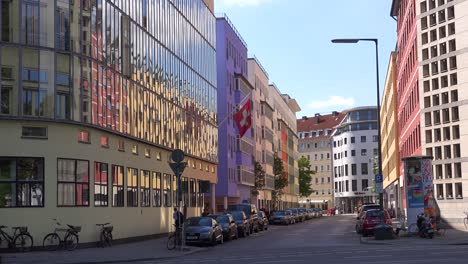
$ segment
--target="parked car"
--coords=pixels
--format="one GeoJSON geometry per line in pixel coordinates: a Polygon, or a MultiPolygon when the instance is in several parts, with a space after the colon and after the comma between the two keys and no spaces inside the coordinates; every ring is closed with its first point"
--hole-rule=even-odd
{"type": "Polygon", "coordinates": [[[308,216],[307,209],[305,208],[297,208],[299,212],[303,217],[303,221],[308,220],[308,216]]]}
{"type": "Polygon", "coordinates": [[[235,238],[236,240],[238,237],[238,230],[237,225],[234,219],[231,214],[225,214],[221,215],[210,215],[208,216],[216,220],[218,224],[222,227],[223,233],[224,238],[229,239],[235,238]]]}
{"type": "Polygon", "coordinates": [[[317,211],[318,217],[322,217],[323,215],[323,210],[321,208],[317,208],[317,211]]]}
{"type": "Polygon", "coordinates": [[[366,204],[362,205],[358,211],[358,215],[363,212],[368,211],[366,210],[376,209],[380,209],[380,205],[378,204],[374,204],[368,203],[370,204],[366,204]]]}
{"type": "Polygon", "coordinates": [[[243,237],[250,235],[250,224],[248,219],[246,215],[243,211],[231,211],[230,213],[232,216],[237,226],[238,234],[243,237]]]}
{"type": "Polygon", "coordinates": [[[258,227],[258,212],[255,204],[236,204],[234,205],[228,205],[228,210],[231,211],[243,211],[246,215],[249,220],[250,228],[250,233],[257,232],[258,232],[259,228],[258,227]]]}
{"type": "Polygon", "coordinates": [[[265,212],[261,211],[259,211],[258,214],[258,218],[259,228],[261,231],[269,229],[268,228],[268,226],[269,222],[267,217],[266,216],[265,212]]]}
{"type": "Polygon", "coordinates": [[[307,218],[310,219],[314,218],[314,210],[312,208],[308,208],[310,209],[307,209],[307,218]]]}
{"type": "Polygon", "coordinates": [[[392,225],[392,221],[390,215],[387,210],[373,209],[364,212],[361,218],[361,221],[359,221],[359,226],[355,227],[357,231],[359,229],[363,236],[365,237],[374,233],[374,228],[382,222],[391,226],[392,225]]]}
{"type": "Polygon", "coordinates": [[[291,211],[296,223],[302,222],[302,216],[298,210],[294,208],[290,208],[292,209],[288,209],[291,211]]]}
{"type": "Polygon", "coordinates": [[[333,208],[331,208],[327,210],[327,215],[331,216],[334,215],[335,215],[336,210],[333,208]]]}
{"type": "Polygon", "coordinates": [[[191,217],[186,219],[184,224],[185,226],[185,238],[187,244],[194,244],[207,243],[213,245],[219,243],[223,244],[224,240],[222,229],[220,225],[213,218],[209,217],[191,217]]]}
{"type": "Polygon", "coordinates": [[[292,212],[288,210],[284,210],[280,211],[273,211],[270,217],[270,222],[273,224],[283,224],[287,225],[292,224],[296,221],[295,220],[292,215],[292,212]]]}

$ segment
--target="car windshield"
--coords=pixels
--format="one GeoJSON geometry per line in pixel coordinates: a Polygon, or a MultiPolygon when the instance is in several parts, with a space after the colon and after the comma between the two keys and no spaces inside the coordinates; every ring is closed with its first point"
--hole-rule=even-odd
{"type": "Polygon", "coordinates": [[[384,216],[384,212],[382,211],[374,210],[370,210],[372,211],[368,211],[367,214],[368,217],[377,217],[384,216]]]}
{"type": "Polygon", "coordinates": [[[277,211],[272,213],[274,214],[272,215],[277,216],[284,216],[285,214],[285,212],[283,211],[277,211]]]}
{"type": "Polygon", "coordinates": [[[243,220],[243,216],[242,212],[233,212],[231,213],[234,219],[237,220],[243,220]]]}
{"type": "Polygon", "coordinates": [[[218,216],[216,219],[217,222],[220,223],[228,223],[229,221],[228,216],[218,216]]]}
{"type": "Polygon", "coordinates": [[[380,206],[378,205],[366,205],[365,207],[364,205],[363,211],[366,211],[374,209],[380,209],[380,206]]]}
{"type": "Polygon", "coordinates": [[[212,219],[210,218],[191,218],[187,219],[187,225],[190,226],[211,226],[212,224],[212,219]]]}
{"type": "Polygon", "coordinates": [[[231,210],[242,211],[248,216],[250,216],[251,212],[251,206],[247,205],[237,204],[239,205],[230,205],[228,206],[228,210],[231,210]]]}

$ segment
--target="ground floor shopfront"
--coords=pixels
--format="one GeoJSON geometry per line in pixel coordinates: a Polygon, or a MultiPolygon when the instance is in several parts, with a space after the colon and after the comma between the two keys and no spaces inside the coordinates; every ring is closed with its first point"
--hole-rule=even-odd
{"type": "Polygon", "coordinates": [[[335,206],[339,211],[341,213],[357,213],[358,207],[363,204],[368,203],[377,203],[377,197],[375,196],[356,196],[354,197],[340,197],[335,199],[335,206]]]}
{"type": "MultiPolygon", "coordinates": [[[[171,151],[141,142],[96,129],[72,124],[64,124],[52,122],[28,122],[1,120],[0,125],[0,206],[1,224],[7,226],[27,226],[38,246],[47,233],[52,232],[54,227],[52,219],[57,218],[61,223],[81,226],[80,243],[93,242],[99,239],[99,229],[95,224],[109,222],[114,226],[113,237],[118,239],[147,236],[170,232],[173,221],[172,216],[177,197],[177,188],[176,179],[168,164],[171,151]]],[[[207,199],[206,186],[208,181],[213,192],[217,180],[215,164],[189,157],[188,165],[183,174],[182,183],[184,190],[183,200],[187,207],[187,216],[200,215],[207,199]]]]}

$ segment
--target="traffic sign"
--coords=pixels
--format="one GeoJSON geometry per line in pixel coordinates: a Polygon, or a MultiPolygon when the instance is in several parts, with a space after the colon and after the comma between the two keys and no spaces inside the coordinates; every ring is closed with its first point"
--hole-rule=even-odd
{"type": "Polygon", "coordinates": [[[177,162],[175,163],[169,163],[170,166],[176,176],[180,178],[183,172],[186,167],[187,163],[185,162],[177,162]]]}
{"type": "Polygon", "coordinates": [[[381,174],[376,174],[375,177],[375,182],[378,183],[382,183],[383,182],[383,178],[381,174]]]}
{"type": "Polygon", "coordinates": [[[171,155],[171,158],[174,162],[179,163],[183,161],[185,157],[185,155],[183,151],[179,149],[177,149],[173,151],[171,155]]]}

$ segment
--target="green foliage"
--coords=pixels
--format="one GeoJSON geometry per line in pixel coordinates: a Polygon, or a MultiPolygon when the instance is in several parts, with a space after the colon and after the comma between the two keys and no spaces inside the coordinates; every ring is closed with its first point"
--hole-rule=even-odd
{"type": "Polygon", "coordinates": [[[254,170],[255,178],[255,185],[252,190],[252,195],[257,195],[259,194],[259,190],[262,190],[264,186],[265,181],[265,177],[266,173],[261,164],[260,163],[256,161],[254,165],[255,166],[254,170]]]}
{"type": "Polygon", "coordinates": [[[283,187],[284,189],[288,185],[288,181],[286,173],[284,169],[283,161],[276,154],[274,157],[273,171],[275,180],[274,184],[275,186],[273,191],[272,192],[272,201],[275,206],[276,206],[277,202],[281,200],[281,196],[283,193],[283,187]]]}
{"type": "Polygon", "coordinates": [[[313,191],[310,185],[312,180],[312,176],[311,175],[315,173],[309,169],[311,166],[309,161],[305,157],[301,157],[298,161],[299,171],[299,194],[303,197],[308,197],[313,191]]]}

